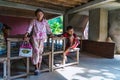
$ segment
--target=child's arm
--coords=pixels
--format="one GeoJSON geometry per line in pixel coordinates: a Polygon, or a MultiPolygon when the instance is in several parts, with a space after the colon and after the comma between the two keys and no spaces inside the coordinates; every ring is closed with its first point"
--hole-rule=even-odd
{"type": "Polygon", "coordinates": [[[70,36],[69,38],[70,44],[71,47],[74,43],[74,36],[70,36]]]}
{"type": "Polygon", "coordinates": [[[52,29],[51,31],[50,25],[49,25],[47,20],[45,20],[46,24],[46,29],[48,34],[52,34],[52,29]]]}
{"type": "Polygon", "coordinates": [[[76,37],[74,43],[71,47],[72,49],[77,47],[80,43],[79,39],[77,38],[79,37],[76,37]]]}

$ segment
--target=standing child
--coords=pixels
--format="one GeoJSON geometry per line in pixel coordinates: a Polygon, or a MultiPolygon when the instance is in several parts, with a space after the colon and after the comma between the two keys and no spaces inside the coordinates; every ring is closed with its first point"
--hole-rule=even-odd
{"type": "Polygon", "coordinates": [[[67,26],[66,32],[63,34],[63,37],[66,37],[66,47],[64,53],[65,56],[64,57],[65,61],[67,61],[67,56],[70,50],[76,48],[80,43],[75,33],[74,34],[74,30],[72,26],[67,26]]]}
{"type": "Polygon", "coordinates": [[[50,34],[52,34],[51,30],[46,19],[43,17],[45,16],[43,11],[41,9],[37,9],[35,12],[36,19],[33,19],[30,24],[28,28],[26,33],[25,34],[24,39],[27,40],[28,39],[28,35],[31,33],[32,33],[31,38],[32,36],[31,41],[33,48],[33,52],[32,61],[35,66],[35,69],[34,74],[37,75],[38,75],[39,71],[40,73],[40,68],[42,59],[42,55],[44,46],[44,42],[47,37],[47,33],[50,34]]]}

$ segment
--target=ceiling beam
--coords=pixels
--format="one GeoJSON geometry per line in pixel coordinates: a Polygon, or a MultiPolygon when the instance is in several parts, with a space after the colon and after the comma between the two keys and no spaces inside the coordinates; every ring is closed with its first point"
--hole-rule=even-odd
{"type": "Polygon", "coordinates": [[[4,0],[7,1],[17,3],[29,5],[41,7],[49,9],[60,10],[60,11],[64,11],[70,7],[64,7],[60,5],[58,6],[59,5],[54,5],[46,2],[40,1],[40,2],[37,0],[4,0]]]}
{"type": "Polygon", "coordinates": [[[60,6],[70,7],[74,7],[74,4],[72,3],[67,2],[67,3],[56,0],[35,0],[38,2],[44,2],[56,5],[60,5],[58,6],[62,5],[60,6]]]}
{"type": "Polygon", "coordinates": [[[8,7],[22,9],[35,11],[37,8],[43,9],[42,10],[47,13],[57,14],[61,15],[64,14],[64,11],[57,10],[51,9],[40,7],[34,6],[23,4],[10,2],[6,1],[0,0],[0,6],[4,7],[8,7]]]}
{"type": "MultiPolygon", "coordinates": [[[[0,7],[0,15],[8,16],[17,17],[30,18],[35,18],[34,11],[21,9],[12,8],[6,7],[0,7]]],[[[58,16],[60,15],[55,14],[45,13],[45,18],[48,19],[50,19],[58,16]]]]}
{"type": "MultiPolygon", "coordinates": [[[[73,7],[77,5],[81,5],[81,2],[76,1],[72,0],[57,0],[58,1],[57,2],[61,4],[62,2],[65,6],[65,4],[73,6],[73,7]]],[[[55,0],[52,1],[57,1],[56,0],[55,0]]]]}
{"type": "Polygon", "coordinates": [[[90,0],[73,0],[75,1],[83,3],[86,3],[90,0]]]}
{"type": "Polygon", "coordinates": [[[96,8],[94,7],[99,6],[109,2],[115,1],[117,0],[94,0],[96,1],[92,1],[83,5],[76,7],[67,11],[67,14],[77,13],[78,12],[91,9],[96,8]]]}

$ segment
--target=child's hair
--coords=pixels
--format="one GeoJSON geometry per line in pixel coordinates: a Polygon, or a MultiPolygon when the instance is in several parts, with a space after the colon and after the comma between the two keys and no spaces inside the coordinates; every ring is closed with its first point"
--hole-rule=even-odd
{"type": "Polygon", "coordinates": [[[68,30],[66,31],[70,30],[74,28],[71,26],[67,26],[66,30],[68,30]]]}
{"type": "Polygon", "coordinates": [[[36,16],[38,12],[42,12],[44,15],[44,12],[40,9],[36,9],[35,13],[35,17],[36,16]]]}
{"type": "Polygon", "coordinates": [[[6,24],[3,24],[4,28],[7,29],[11,30],[12,28],[6,24]]]}

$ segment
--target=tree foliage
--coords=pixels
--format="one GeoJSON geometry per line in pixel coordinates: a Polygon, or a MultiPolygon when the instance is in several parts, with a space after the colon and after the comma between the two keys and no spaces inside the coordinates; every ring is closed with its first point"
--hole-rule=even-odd
{"type": "Polygon", "coordinates": [[[63,16],[61,16],[48,20],[48,24],[49,23],[51,29],[52,29],[53,34],[61,34],[63,31],[63,16]]]}

